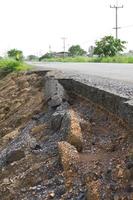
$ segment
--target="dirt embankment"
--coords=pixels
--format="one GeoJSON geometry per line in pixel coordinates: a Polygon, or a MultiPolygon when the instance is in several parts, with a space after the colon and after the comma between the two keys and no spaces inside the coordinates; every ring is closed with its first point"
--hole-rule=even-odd
{"type": "Polygon", "coordinates": [[[47,76],[45,73],[34,73],[27,73],[11,74],[0,80],[0,199],[5,200],[49,200],[47,199],[62,200],[129,200],[133,200],[133,169],[132,132],[122,121],[90,102],[73,94],[67,93],[54,77],[47,76]]]}

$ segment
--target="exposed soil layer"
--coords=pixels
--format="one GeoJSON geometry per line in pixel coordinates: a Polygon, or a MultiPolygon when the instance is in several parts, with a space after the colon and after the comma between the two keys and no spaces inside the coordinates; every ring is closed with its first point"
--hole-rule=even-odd
{"type": "Polygon", "coordinates": [[[52,98],[47,99],[45,93],[45,73],[37,73],[33,72],[29,73],[10,74],[0,80],[0,200],[47,200],[51,199],[58,200],[124,200],[133,200],[133,160],[132,131],[121,120],[89,101],[73,94],[68,94],[63,99],[59,98],[57,94],[52,98]]]}

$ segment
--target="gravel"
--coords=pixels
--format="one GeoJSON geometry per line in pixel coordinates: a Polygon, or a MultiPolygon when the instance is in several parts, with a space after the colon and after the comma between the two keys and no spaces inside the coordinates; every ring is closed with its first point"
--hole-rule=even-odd
{"type": "MultiPolygon", "coordinates": [[[[102,90],[104,90],[108,92],[113,93],[119,96],[129,99],[133,99],[133,83],[125,81],[117,80],[113,79],[105,78],[98,76],[91,75],[78,73],[73,71],[72,73],[68,72],[62,73],[62,78],[66,78],[75,79],[73,80],[79,81],[85,84],[89,85],[93,87],[96,87],[102,90]]],[[[56,75],[59,79],[60,77],[57,76],[57,72],[56,75]]],[[[61,75],[60,73],[59,75],[61,75]]]]}

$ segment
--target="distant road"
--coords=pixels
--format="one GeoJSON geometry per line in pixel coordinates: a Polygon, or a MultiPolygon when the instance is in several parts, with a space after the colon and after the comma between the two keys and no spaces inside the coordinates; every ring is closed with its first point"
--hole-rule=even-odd
{"type": "Polygon", "coordinates": [[[36,69],[40,70],[45,69],[55,69],[60,70],[66,72],[72,73],[72,74],[77,72],[78,73],[98,76],[106,78],[114,79],[119,80],[126,81],[131,83],[132,82],[133,84],[133,64],[116,64],[106,63],[108,64],[102,63],[51,63],[33,62],[29,62],[29,64],[33,65],[36,69]]]}

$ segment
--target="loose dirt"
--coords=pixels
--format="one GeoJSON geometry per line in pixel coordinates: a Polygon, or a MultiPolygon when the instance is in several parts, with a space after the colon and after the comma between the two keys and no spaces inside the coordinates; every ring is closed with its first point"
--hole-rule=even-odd
{"type": "MultiPolygon", "coordinates": [[[[133,159],[132,136],[132,132],[122,120],[89,101],[80,97],[75,94],[68,94],[68,102],[64,101],[61,105],[50,108],[48,104],[48,100],[45,95],[45,73],[30,72],[32,73],[13,73],[8,75],[0,80],[0,200],[46,200],[50,199],[59,200],[121,200],[133,200],[133,159]],[[63,126],[62,114],[67,110],[73,110],[76,114],[80,126],[83,139],[81,153],[75,150],[75,154],[79,159],[78,164],[73,159],[74,167],[68,171],[62,164],[58,146],[61,141],[67,141],[63,131],[68,127],[63,126]],[[61,109],[60,119],[59,117],[56,122],[50,120],[53,120],[53,114],[61,109]],[[59,125],[54,130],[54,123],[59,125]]],[[[70,145],[65,144],[65,148],[69,147],[73,150],[70,145]]],[[[67,157],[69,163],[68,155],[62,155],[67,157]]],[[[77,119],[74,121],[77,123],[77,119]]]]}

